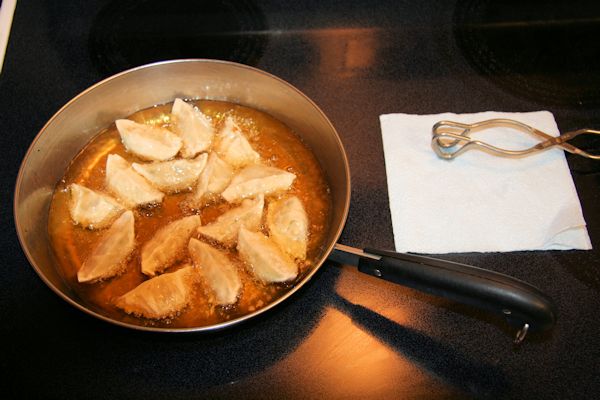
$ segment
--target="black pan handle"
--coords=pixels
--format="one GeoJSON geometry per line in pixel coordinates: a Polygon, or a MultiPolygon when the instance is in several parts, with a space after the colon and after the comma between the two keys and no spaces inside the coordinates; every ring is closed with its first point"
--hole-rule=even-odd
{"type": "Polygon", "coordinates": [[[446,298],[492,312],[505,317],[508,322],[520,329],[516,340],[520,342],[528,331],[544,331],[552,328],[556,320],[555,306],[550,298],[534,286],[510,276],[473,266],[424,256],[372,249],[361,250],[338,244],[329,259],[343,263],[356,265],[361,272],[427,293],[446,298]]]}

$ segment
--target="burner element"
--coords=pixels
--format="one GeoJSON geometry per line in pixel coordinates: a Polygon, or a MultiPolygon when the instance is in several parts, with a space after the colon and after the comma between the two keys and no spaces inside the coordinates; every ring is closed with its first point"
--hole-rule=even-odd
{"type": "Polygon", "coordinates": [[[454,29],[458,45],[471,65],[479,72],[512,93],[545,104],[573,107],[591,107],[600,105],[600,41],[600,4],[596,1],[553,1],[532,1],[510,0],[497,1],[489,0],[459,0],[454,15],[454,29]]]}
{"type": "Polygon", "coordinates": [[[225,0],[196,1],[176,0],[165,1],[151,0],[121,0],[111,2],[100,11],[95,20],[90,33],[90,55],[95,65],[102,73],[113,74],[137,66],[157,61],[186,58],[206,58],[227,60],[253,65],[259,60],[266,42],[266,36],[262,33],[267,29],[265,18],[258,7],[248,0],[229,1],[225,0]]]}

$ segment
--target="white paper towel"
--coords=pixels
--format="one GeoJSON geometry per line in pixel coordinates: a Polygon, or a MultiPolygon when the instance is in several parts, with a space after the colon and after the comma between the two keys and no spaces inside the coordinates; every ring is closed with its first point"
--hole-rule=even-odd
{"type": "MultiPolygon", "coordinates": [[[[554,136],[559,134],[553,115],[546,111],[525,113],[484,112],[475,114],[456,114],[448,113],[433,115],[390,114],[380,115],[391,212],[396,249],[400,252],[435,253],[468,252],[492,252],[526,250],[539,250],[592,249],[575,187],[563,151],[557,148],[518,159],[494,156],[472,148],[451,161],[438,158],[431,147],[431,128],[437,121],[444,120],[469,123],[495,118],[515,119],[554,136]]],[[[541,141],[522,132],[507,128],[493,128],[475,134],[477,138],[500,147],[515,149],[525,148],[541,141]]]]}
{"type": "Polygon", "coordinates": [[[16,6],[16,0],[2,0],[0,8],[0,73],[1,73],[9,36],[11,26],[14,13],[16,6]]]}

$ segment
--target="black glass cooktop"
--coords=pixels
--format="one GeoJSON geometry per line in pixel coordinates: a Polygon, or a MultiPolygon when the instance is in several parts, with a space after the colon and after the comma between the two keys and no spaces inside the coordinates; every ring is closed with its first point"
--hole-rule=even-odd
{"type": "MultiPolygon", "coordinates": [[[[549,104],[570,107],[585,107],[596,106],[600,100],[600,67],[597,62],[599,49],[595,42],[600,30],[600,13],[595,1],[580,1],[576,7],[569,1],[483,1],[461,0],[455,5],[452,22],[457,45],[467,61],[479,73],[515,95],[549,104]]],[[[277,35],[277,28],[271,29],[260,5],[250,0],[231,1],[221,0],[194,1],[182,0],[170,1],[166,10],[164,1],[144,0],[106,2],[98,9],[89,29],[89,54],[95,67],[102,73],[108,75],[151,62],[179,58],[206,58],[221,59],[255,65],[259,62],[270,36],[277,35]]]]}
{"type": "Polygon", "coordinates": [[[168,12],[165,8],[165,2],[156,0],[112,1],[102,7],[91,25],[89,44],[90,55],[94,63],[102,73],[111,74],[137,66],[160,60],[190,58],[206,58],[227,60],[253,65],[260,59],[267,37],[267,29],[266,20],[259,7],[251,1],[246,0],[234,1],[197,1],[175,0],[168,2],[168,12]]]}
{"type": "Polygon", "coordinates": [[[455,33],[459,47],[471,65],[479,72],[508,91],[527,98],[558,106],[581,107],[599,106],[600,98],[600,67],[597,62],[600,52],[595,40],[600,33],[600,12],[596,1],[580,1],[575,4],[570,1],[488,1],[466,0],[458,2],[454,15],[455,33]]]}

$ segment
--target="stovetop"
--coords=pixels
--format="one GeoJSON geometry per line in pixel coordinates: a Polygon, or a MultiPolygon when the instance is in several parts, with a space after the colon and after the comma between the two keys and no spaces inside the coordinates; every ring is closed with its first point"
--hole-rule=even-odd
{"type": "MultiPolygon", "coordinates": [[[[288,81],[312,98],[332,120],[347,150],[352,176],[352,206],[340,242],[357,247],[394,248],[378,115],[391,112],[418,113],[550,110],[562,131],[585,127],[600,128],[600,41],[600,6],[595,2],[489,0],[365,1],[225,1],[138,1],[21,1],[17,5],[0,82],[0,120],[3,157],[0,156],[4,261],[0,281],[2,353],[2,392],[7,397],[79,398],[542,398],[594,398],[600,393],[598,372],[600,320],[594,315],[600,308],[600,253],[599,162],[567,155],[595,250],[439,255],[446,258],[509,274],[537,286],[553,298],[558,308],[558,323],[551,333],[530,335],[520,347],[512,346],[513,330],[502,321],[478,311],[361,274],[354,267],[327,262],[307,285],[281,306],[239,327],[211,334],[162,335],[131,331],[99,321],[69,306],[49,290],[30,267],[19,246],[11,213],[14,184],[20,163],[36,133],[59,108],[85,88],[117,72],[150,62],[178,58],[218,58],[252,65],[288,81]]],[[[589,150],[598,150],[599,142],[588,138],[579,144],[589,150]]]]}

